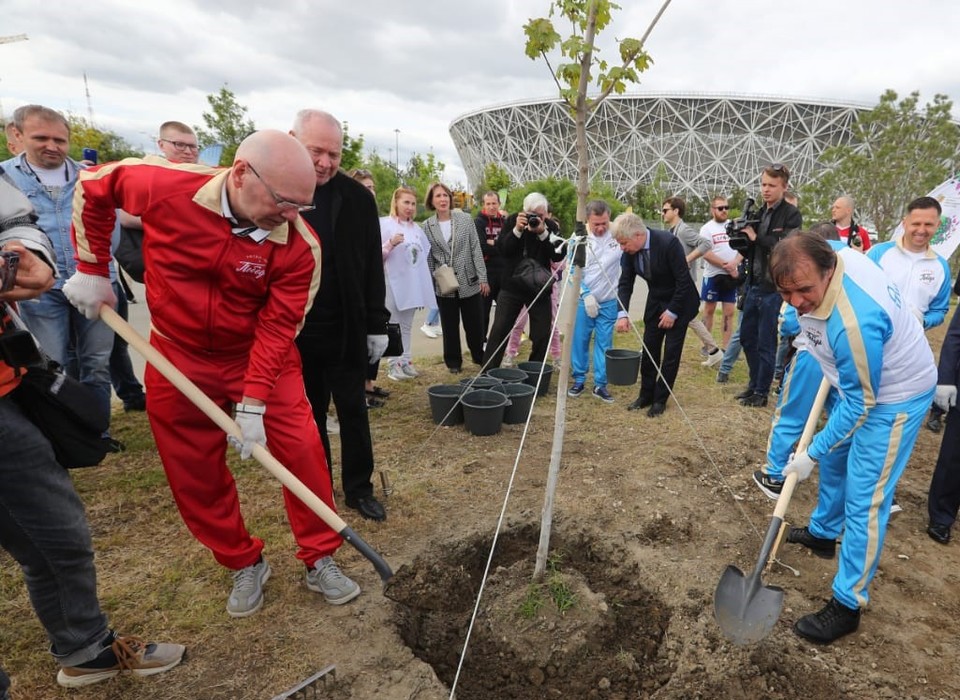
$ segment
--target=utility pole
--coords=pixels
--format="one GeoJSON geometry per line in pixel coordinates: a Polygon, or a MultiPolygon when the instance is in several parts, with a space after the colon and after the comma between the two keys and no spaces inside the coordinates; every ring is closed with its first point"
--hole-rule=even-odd
{"type": "Polygon", "coordinates": [[[396,146],[396,171],[399,177],[400,170],[399,167],[400,154],[399,156],[399,135],[400,131],[399,128],[395,128],[396,146]]]}
{"type": "Polygon", "coordinates": [[[85,71],[84,70],[83,75],[88,112],[89,125],[92,129],[94,126],[94,120],[91,96],[90,93],[87,78],[85,71]]]}

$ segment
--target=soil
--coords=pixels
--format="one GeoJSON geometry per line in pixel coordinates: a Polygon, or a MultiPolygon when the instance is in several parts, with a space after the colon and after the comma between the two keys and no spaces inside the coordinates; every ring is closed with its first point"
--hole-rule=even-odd
{"type": "MultiPolygon", "coordinates": [[[[123,494],[105,490],[95,469],[75,474],[90,514],[108,608],[125,610],[123,621],[190,645],[184,666],[152,679],[123,679],[70,694],[71,698],[272,698],[332,664],[336,670],[316,682],[316,697],[344,700],[437,700],[450,697],[455,680],[457,700],[566,698],[692,700],[772,698],[779,700],[910,698],[915,700],[960,699],[960,678],[955,669],[960,621],[960,547],[939,545],[926,536],[926,494],[941,437],[924,429],[897,493],[903,512],[893,517],[860,631],[822,648],[796,637],[791,626],[800,616],[820,609],[829,598],[836,562],[817,558],[795,545],[784,544],[762,582],[785,590],[783,609],[771,633],[757,643],[739,647],[725,638],[714,617],[714,591],[728,564],[751,573],[774,505],[750,479],[763,458],[773,408],[747,409],[733,401],[745,373],[741,362],[728,385],[718,385],[688,341],[677,387],[677,399],[659,419],[625,410],[637,387],[610,387],[616,401],[609,406],[586,394],[569,402],[546,576],[536,584],[533,575],[554,427],[556,372],[551,393],[536,400],[531,425],[506,425],[496,436],[473,436],[463,427],[433,426],[426,388],[454,380],[437,360],[420,362],[421,379],[388,384],[393,396],[371,414],[377,462],[391,495],[376,489],[389,511],[386,523],[367,522],[345,507],[340,514],[395,570],[386,589],[371,565],[347,544],[337,553],[337,562],[365,591],[345,606],[327,606],[303,586],[302,566],[293,558],[275,481],[248,463],[237,471],[248,526],[264,536],[274,575],[266,586],[266,604],[260,614],[234,621],[223,613],[229,578],[193,540],[176,515],[159,471],[140,485],[148,467],[128,460],[110,466],[132,484],[123,494]],[[148,581],[140,596],[156,596],[140,606],[113,581],[121,569],[148,581]],[[159,557],[146,538],[126,533],[149,533],[153,540],[176,543],[159,557]],[[131,509],[139,488],[148,500],[131,509]]],[[[45,688],[29,698],[67,697],[54,689],[41,633],[31,627],[19,643],[33,650],[26,662],[5,664],[20,687],[45,688]]],[[[816,476],[798,487],[786,516],[792,524],[805,524],[816,496],[816,476]]],[[[14,593],[3,614],[30,618],[23,593],[14,593]]]]}

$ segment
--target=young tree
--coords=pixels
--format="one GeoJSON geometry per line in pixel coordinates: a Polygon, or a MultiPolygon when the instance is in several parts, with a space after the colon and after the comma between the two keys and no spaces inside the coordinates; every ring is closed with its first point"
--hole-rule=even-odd
{"type": "Polygon", "coordinates": [[[504,189],[509,190],[512,186],[512,181],[506,170],[501,166],[496,163],[491,162],[485,166],[482,180],[474,193],[476,200],[480,202],[484,193],[490,191],[499,192],[504,189]]]}
{"type": "Polygon", "coordinates": [[[346,171],[362,167],[364,139],[362,133],[356,138],[352,138],[349,134],[349,127],[347,122],[343,122],[343,142],[341,164],[341,168],[346,171]]]}
{"type": "Polygon", "coordinates": [[[442,180],[442,176],[446,166],[431,152],[425,156],[417,153],[412,154],[405,170],[401,173],[403,182],[415,189],[421,198],[425,195],[430,184],[442,180]]]}
{"type": "Polygon", "coordinates": [[[202,114],[206,128],[194,126],[201,149],[213,143],[220,143],[225,146],[219,164],[226,167],[232,164],[236,150],[242,140],[256,129],[253,121],[245,118],[247,107],[239,104],[233,92],[225,84],[217,93],[206,96],[211,110],[202,114]]]}
{"type": "Polygon", "coordinates": [[[919,93],[915,91],[899,101],[896,91],[886,90],[876,107],[860,116],[854,125],[850,143],[827,148],[819,160],[825,169],[817,178],[800,189],[806,220],[830,219],[830,205],[838,196],[849,195],[854,199],[860,216],[873,222],[883,240],[893,231],[909,201],[928,192],[957,171],[960,160],[960,128],[951,118],[952,103],[946,95],[938,94],[922,110],[918,109],[919,93]]]}
{"type": "Polygon", "coordinates": [[[548,17],[529,20],[524,29],[527,39],[525,49],[527,56],[533,60],[542,57],[549,68],[563,100],[570,108],[575,124],[578,169],[577,186],[578,200],[577,221],[584,221],[584,209],[589,193],[589,158],[586,135],[588,118],[611,92],[624,93],[628,83],[638,83],[640,74],[649,68],[651,60],[643,47],[644,42],[670,0],[665,3],[642,39],[625,38],[618,41],[619,61],[615,66],[602,59],[596,61],[597,75],[593,73],[596,55],[600,52],[594,40],[610,23],[612,11],[620,6],[608,0],[555,0],[551,3],[548,17]],[[556,15],[569,22],[573,32],[562,41],[551,19],[556,15]],[[555,71],[551,65],[547,55],[559,46],[561,57],[570,62],[559,63],[555,71]],[[594,79],[600,94],[588,99],[587,92],[594,79]]]}

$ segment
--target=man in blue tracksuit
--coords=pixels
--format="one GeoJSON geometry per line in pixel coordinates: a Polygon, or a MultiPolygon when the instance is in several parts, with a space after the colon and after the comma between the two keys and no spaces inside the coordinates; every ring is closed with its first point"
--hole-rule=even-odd
{"type": "Polygon", "coordinates": [[[604,200],[592,200],[586,206],[588,236],[586,240],[586,261],[584,267],[572,345],[571,361],[574,384],[568,391],[568,396],[577,397],[584,393],[586,375],[590,366],[590,341],[593,336],[593,350],[594,396],[607,403],[613,403],[613,398],[607,391],[606,352],[612,345],[614,328],[618,317],[617,292],[620,272],[621,250],[610,229],[611,208],[604,200]]]}
{"type": "MultiPolygon", "coordinates": [[[[771,422],[771,430],[768,440],[765,466],[760,470],[754,472],[754,480],[763,492],[774,500],[778,498],[783,484],[783,471],[802,433],[824,376],[817,359],[807,350],[801,331],[796,309],[785,302],[781,310],[780,337],[793,337],[794,354],[785,367],[777,404],[771,422]]],[[[835,226],[829,223],[815,226],[812,230],[823,235],[834,250],[841,251],[847,246],[838,240],[835,226]]]]}
{"type": "Polygon", "coordinates": [[[820,611],[800,618],[794,628],[798,635],[818,643],[828,643],[858,628],[861,608],[869,603],[868,588],[879,562],[895,486],[906,465],[937,382],[936,366],[922,329],[897,288],[875,264],[854,250],[835,251],[819,235],[802,231],[782,240],[770,258],[771,277],[785,300],[797,309],[804,342],[834,389],[828,402],[829,419],[823,429],[814,436],[808,449],[796,453],[784,470],[785,477],[795,471],[801,481],[809,476],[816,462],[820,463],[818,500],[807,527],[789,529],[786,541],[806,546],[819,556],[833,558],[839,533],[844,533],[831,601],[820,611]]]}

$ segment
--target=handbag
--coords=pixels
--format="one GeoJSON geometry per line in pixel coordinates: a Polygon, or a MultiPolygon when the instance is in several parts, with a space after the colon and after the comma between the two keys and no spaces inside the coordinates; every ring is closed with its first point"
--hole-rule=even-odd
{"type": "Polygon", "coordinates": [[[555,278],[547,268],[533,258],[524,257],[518,264],[513,273],[513,278],[524,293],[534,297],[543,289],[549,289],[552,285],[555,278]]]}
{"type": "Polygon", "coordinates": [[[434,270],[433,275],[441,295],[449,295],[459,291],[459,284],[452,268],[445,264],[442,264],[434,270]]]}
{"type": "Polygon", "coordinates": [[[48,359],[43,363],[29,366],[11,395],[27,418],[37,427],[50,442],[58,463],[65,468],[97,466],[112,449],[111,440],[104,435],[109,425],[109,415],[98,407],[101,402],[93,389],[67,375],[58,364],[48,359]]]}
{"type": "Polygon", "coordinates": [[[387,348],[384,352],[384,357],[400,357],[403,353],[403,345],[402,341],[401,328],[399,323],[388,322],[386,325],[388,340],[387,348]]]}

